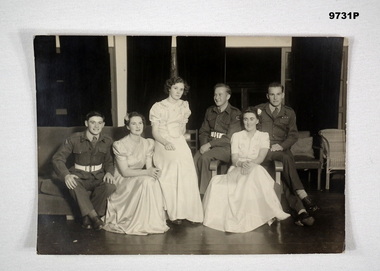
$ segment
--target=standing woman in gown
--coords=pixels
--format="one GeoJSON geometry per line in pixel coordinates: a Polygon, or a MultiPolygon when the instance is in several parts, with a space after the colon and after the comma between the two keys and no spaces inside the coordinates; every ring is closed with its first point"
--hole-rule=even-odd
{"type": "Polygon", "coordinates": [[[154,146],[154,140],[141,137],[145,124],[145,118],[140,114],[136,112],[132,112],[125,117],[125,124],[130,133],[119,141],[114,142],[113,147],[113,151],[115,155],[115,179],[116,191],[108,198],[108,207],[105,218],[105,230],[118,233],[140,235],[145,235],[151,233],[165,233],[169,228],[166,223],[166,219],[162,194],[158,179],[160,175],[160,170],[152,166],[152,158],[154,146]]]}
{"type": "Polygon", "coordinates": [[[159,179],[163,193],[168,217],[174,224],[180,224],[185,219],[192,222],[197,222],[201,223],[203,220],[203,210],[199,192],[197,177],[191,151],[185,139],[184,134],[186,130],[186,124],[191,113],[188,102],[181,99],[182,95],[186,95],[189,89],[187,84],[181,77],[173,77],[166,81],[164,91],[168,94],[167,98],[154,104],[150,111],[150,120],[152,124],[152,132],[155,139],[155,150],[153,158],[154,163],[161,171],[161,176],[159,179]]]}
{"type": "Polygon", "coordinates": [[[261,226],[266,223],[271,224],[275,218],[281,220],[288,218],[289,214],[283,212],[280,202],[274,190],[274,180],[261,165],[269,149],[269,137],[268,133],[256,130],[256,126],[259,122],[259,115],[258,110],[252,107],[248,107],[242,114],[242,120],[245,129],[232,135],[231,144],[232,165],[229,169],[227,174],[213,177],[204,196],[203,203],[205,214],[204,225],[221,231],[241,233],[251,231],[261,226]]]}

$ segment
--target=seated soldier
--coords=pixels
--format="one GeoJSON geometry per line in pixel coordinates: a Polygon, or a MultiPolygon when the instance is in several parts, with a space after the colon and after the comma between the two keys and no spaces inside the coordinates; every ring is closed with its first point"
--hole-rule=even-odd
{"type": "Polygon", "coordinates": [[[105,124],[104,122],[105,118],[101,113],[93,111],[87,114],[85,122],[87,129],[83,132],[75,133],[65,140],[63,144],[54,155],[52,159],[54,169],[59,177],[64,181],[72,196],[78,204],[82,217],[82,227],[86,229],[91,229],[100,230],[103,226],[103,221],[99,218],[105,215],[107,198],[115,191],[116,187],[113,183],[114,179],[113,174],[114,170],[113,159],[111,155],[112,139],[101,132],[105,124]],[[66,165],[67,158],[72,154],[74,154],[75,164],[72,168],[68,169],[66,165]]]}
{"type": "Polygon", "coordinates": [[[231,96],[231,90],[228,85],[220,83],[214,86],[214,99],[215,105],[209,107],[206,112],[205,117],[199,132],[199,139],[201,147],[194,157],[195,165],[200,183],[200,193],[204,194],[211,179],[212,173],[209,168],[211,160],[220,160],[227,163],[230,161],[231,155],[230,139],[233,133],[241,131],[240,117],[241,111],[228,103],[231,96]]]}
{"type": "Polygon", "coordinates": [[[283,86],[278,83],[271,83],[268,88],[267,98],[269,102],[254,107],[261,110],[260,118],[261,120],[259,130],[268,133],[270,138],[270,148],[264,161],[280,161],[283,163],[284,193],[290,207],[297,212],[296,224],[302,226],[306,225],[310,226],[314,224],[314,219],[309,213],[319,209],[306,192],[297,172],[293,156],[289,148],[298,140],[298,132],[296,124],[296,115],[292,108],[282,104],[284,97],[283,86]]]}

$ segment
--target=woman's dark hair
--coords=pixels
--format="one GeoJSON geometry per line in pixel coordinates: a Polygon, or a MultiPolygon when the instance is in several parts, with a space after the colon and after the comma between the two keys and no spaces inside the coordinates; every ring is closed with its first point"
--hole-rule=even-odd
{"type": "Polygon", "coordinates": [[[261,109],[253,107],[254,106],[249,106],[245,109],[244,109],[240,117],[241,124],[244,128],[244,122],[243,124],[244,116],[247,113],[253,113],[259,121],[260,123],[261,117],[260,119],[259,109],[261,112],[261,109]]]}
{"type": "Polygon", "coordinates": [[[167,80],[166,81],[164,87],[164,92],[167,94],[169,94],[169,91],[172,86],[178,83],[183,83],[184,85],[184,90],[183,95],[187,95],[187,94],[189,91],[190,87],[185,80],[180,77],[173,77],[167,80]]]}
{"type": "Polygon", "coordinates": [[[131,118],[137,116],[141,118],[144,126],[145,128],[146,122],[145,117],[141,114],[137,112],[133,111],[135,112],[126,113],[128,114],[124,117],[124,122],[125,126],[129,126],[131,118]]]}

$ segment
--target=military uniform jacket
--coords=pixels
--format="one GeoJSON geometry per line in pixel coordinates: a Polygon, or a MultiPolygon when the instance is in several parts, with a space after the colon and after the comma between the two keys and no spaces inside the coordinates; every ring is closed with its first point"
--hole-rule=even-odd
{"type": "Polygon", "coordinates": [[[296,116],[294,110],[290,107],[283,105],[282,104],[281,109],[276,117],[273,116],[269,107],[269,103],[263,103],[254,107],[262,110],[260,117],[260,122],[258,126],[258,129],[269,134],[270,140],[270,145],[277,144],[282,146],[284,150],[290,149],[290,148],[298,139],[298,132],[296,124],[296,116]]]}
{"type": "Polygon", "coordinates": [[[241,130],[240,118],[241,112],[239,109],[228,104],[226,109],[222,112],[219,111],[216,105],[209,107],[206,111],[205,117],[201,127],[199,131],[199,140],[201,146],[209,142],[211,145],[211,147],[221,147],[230,146],[230,141],[232,134],[241,130]],[[220,136],[215,137],[215,133],[220,136]]]}
{"type": "Polygon", "coordinates": [[[54,155],[52,159],[54,169],[58,176],[63,180],[67,174],[75,174],[81,179],[88,179],[93,178],[98,179],[102,179],[105,173],[105,172],[114,173],[114,165],[111,153],[111,149],[113,141],[110,137],[100,134],[96,144],[93,146],[86,135],[86,131],[75,133],[69,137],[54,155]],[[77,169],[73,166],[72,168],[68,169],[66,165],[67,158],[73,153],[74,157],[75,163],[82,166],[93,166],[102,164],[102,168],[98,171],[88,172],[77,169]]]}

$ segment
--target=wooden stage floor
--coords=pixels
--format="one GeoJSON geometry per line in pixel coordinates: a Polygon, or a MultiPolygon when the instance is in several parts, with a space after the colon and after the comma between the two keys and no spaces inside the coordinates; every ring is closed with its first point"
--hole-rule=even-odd
{"type": "Polygon", "coordinates": [[[300,253],[340,253],[344,251],[345,241],[345,206],[344,187],[332,184],[331,191],[324,191],[308,190],[310,195],[316,200],[321,209],[315,216],[316,222],[312,227],[300,227],[295,225],[292,218],[279,222],[275,222],[270,227],[266,224],[253,231],[241,234],[220,232],[199,224],[194,225],[186,222],[179,226],[170,224],[171,228],[167,233],[144,236],[137,236],[125,235],[107,232],[103,230],[97,231],[82,229],[79,223],[74,221],[67,221],[64,216],[38,216],[38,231],[37,250],[39,254],[61,254],[118,255],[133,255],[142,254],[146,255],[169,254],[183,255],[194,254],[202,255],[219,254],[277,254],[300,253]]]}

